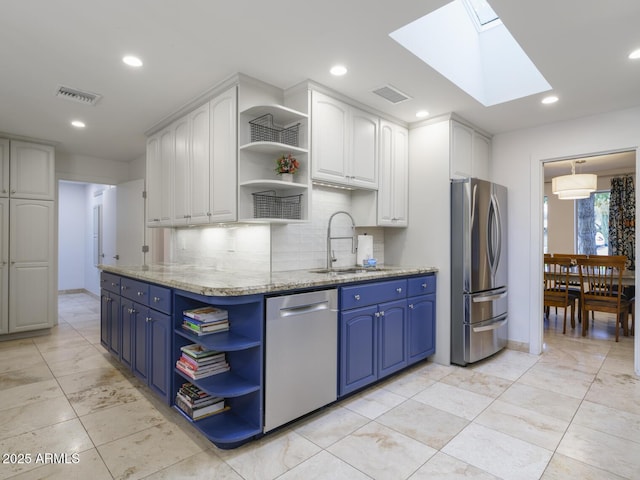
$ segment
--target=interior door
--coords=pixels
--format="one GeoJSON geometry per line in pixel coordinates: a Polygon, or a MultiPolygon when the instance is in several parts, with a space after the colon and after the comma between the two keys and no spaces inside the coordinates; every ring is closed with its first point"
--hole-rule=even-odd
{"type": "Polygon", "coordinates": [[[108,265],[116,265],[117,256],[116,237],[117,223],[116,192],[116,188],[108,188],[103,192],[102,207],[102,227],[100,230],[102,237],[101,241],[102,249],[100,256],[103,264],[108,265]]]}
{"type": "Polygon", "coordinates": [[[141,249],[145,243],[145,228],[144,205],[143,190],[144,192],[144,180],[141,179],[118,184],[116,188],[116,215],[117,219],[116,232],[116,248],[118,257],[117,262],[121,265],[140,265],[144,263],[144,255],[141,249]]]}

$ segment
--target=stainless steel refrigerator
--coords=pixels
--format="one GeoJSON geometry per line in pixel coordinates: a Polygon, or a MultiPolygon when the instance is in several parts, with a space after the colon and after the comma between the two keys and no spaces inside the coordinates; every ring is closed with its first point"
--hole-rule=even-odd
{"type": "Polygon", "coordinates": [[[497,352],[506,346],[508,321],[507,242],[507,187],[474,178],[459,180],[452,180],[451,187],[451,362],[463,366],[480,360],[497,352]]]}

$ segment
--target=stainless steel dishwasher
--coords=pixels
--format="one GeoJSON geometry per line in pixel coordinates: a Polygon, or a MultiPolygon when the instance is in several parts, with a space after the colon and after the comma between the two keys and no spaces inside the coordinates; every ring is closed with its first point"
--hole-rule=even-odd
{"type": "Polygon", "coordinates": [[[267,298],[266,304],[265,381],[265,404],[264,433],[330,403],[337,399],[337,349],[338,335],[337,312],[337,289],[326,290],[267,298]]]}

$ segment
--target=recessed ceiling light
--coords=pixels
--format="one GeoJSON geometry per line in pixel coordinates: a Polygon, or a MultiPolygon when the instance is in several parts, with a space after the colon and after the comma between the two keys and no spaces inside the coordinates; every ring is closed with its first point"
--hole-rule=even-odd
{"type": "Polygon", "coordinates": [[[417,112],[416,113],[416,117],[419,118],[423,118],[429,115],[429,112],[425,110],[421,110],[417,112]]]}
{"type": "Polygon", "coordinates": [[[546,104],[551,104],[556,103],[559,99],[557,96],[553,95],[549,96],[548,96],[542,99],[541,103],[546,104]]]}
{"type": "Polygon", "coordinates": [[[335,76],[342,76],[346,74],[347,73],[347,69],[345,66],[341,65],[335,65],[330,69],[330,73],[335,76]]]}
{"type": "Polygon", "coordinates": [[[628,58],[631,59],[640,59],[640,49],[636,49],[629,54],[628,58]]]}
{"type": "Polygon", "coordinates": [[[71,125],[77,128],[83,128],[86,126],[84,122],[77,120],[75,120],[71,122],[71,125]]]}
{"type": "Polygon", "coordinates": [[[144,64],[143,63],[140,58],[133,56],[127,56],[123,57],[122,61],[126,64],[133,67],[140,67],[144,64]]]}

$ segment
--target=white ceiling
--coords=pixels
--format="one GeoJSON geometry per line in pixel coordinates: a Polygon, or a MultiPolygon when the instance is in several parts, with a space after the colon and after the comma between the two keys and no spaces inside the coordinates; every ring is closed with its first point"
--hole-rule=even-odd
{"type": "Polygon", "coordinates": [[[145,154],[145,131],[201,93],[238,71],[285,89],[309,78],[395,117],[412,122],[418,109],[427,109],[432,116],[454,112],[492,134],[640,105],[640,61],[630,62],[626,55],[640,45],[640,2],[636,0],[597,1],[571,0],[540,0],[534,1],[490,0],[491,5],[561,99],[554,105],[541,105],[541,94],[485,108],[388,37],[390,32],[446,4],[448,0],[334,0],[312,1],[290,0],[16,0],[1,3],[0,26],[0,132],[57,142],[57,151],[127,162],[145,154]],[[54,97],[60,84],[104,95],[95,108],[54,97]],[[372,89],[389,83],[414,98],[395,106],[371,93],[372,89]],[[129,52],[141,56],[145,64],[141,70],[132,70],[121,63],[121,57],[129,52]],[[335,62],[343,62],[350,70],[344,78],[334,78],[327,71],[335,62]],[[73,129],[68,123],[78,117],[88,125],[84,130],[73,129]]]}

